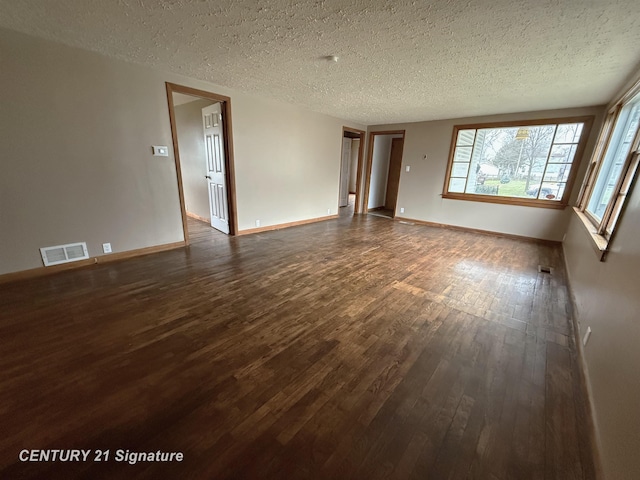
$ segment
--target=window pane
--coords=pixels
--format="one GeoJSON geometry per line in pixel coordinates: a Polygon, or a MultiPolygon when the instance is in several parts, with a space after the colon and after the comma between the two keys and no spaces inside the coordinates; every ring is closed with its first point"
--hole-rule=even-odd
{"type": "Polygon", "coordinates": [[[532,187],[535,191],[534,195],[539,199],[547,200],[560,201],[563,195],[566,185],[565,183],[546,183],[546,182],[541,185],[536,185],[532,187]]]}
{"type": "Polygon", "coordinates": [[[470,163],[455,163],[454,161],[451,174],[452,177],[467,177],[468,172],[470,163]]]}
{"type": "Polygon", "coordinates": [[[465,188],[466,179],[462,178],[451,178],[450,180],[449,187],[448,191],[452,193],[463,193],[465,188]]]}
{"type": "Polygon", "coordinates": [[[469,162],[471,158],[472,151],[472,147],[460,146],[456,148],[456,150],[454,160],[454,162],[469,162]]]}
{"type": "Polygon", "coordinates": [[[573,124],[563,124],[559,125],[557,131],[554,143],[577,143],[580,137],[582,129],[583,124],[579,123],[573,124]]]}
{"type": "Polygon", "coordinates": [[[633,139],[637,130],[640,117],[640,96],[622,109],[619,119],[614,129],[610,144],[601,166],[587,209],[596,219],[601,220],[611,199],[620,176],[626,158],[629,153],[633,139]]]}
{"type": "MultiPolygon", "coordinates": [[[[487,173],[492,173],[487,171],[487,166],[483,171],[481,161],[487,147],[487,136],[492,131],[488,129],[482,129],[477,132],[475,146],[473,154],[465,192],[470,193],[487,194],[480,186],[484,183],[487,173]]],[[[499,172],[495,168],[493,174],[497,174],[499,172]]]]}
{"type": "Polygon", "coordinates": [[[544,182],[567,182],[571,165],[569,164],[549,164],[545,173],[544,182]]]}
{"type": "Polygon", "coordinates": [[[554,163],[571,163],[574,159],[577,148],[577,144],[569,145],[557,145],[553,144],[550,155],[549,162],[554,163]]]}
{"type": "Polygon", "coordinates": [[[555,129],[555,125],[544,125],[542,126],[514,127],[487,130],[485,156],[479,160],[481,174],[478,183],[484,185],[476,193],[525,198],[537,198],[555,129]]]}
{"type": "Polygon", "coordinates": [[[459,130],[456,145],[459,146],[471,146],[474,144],[474,140],[476,131],[477,130],[474,129],[470,130],[459,130]]]}

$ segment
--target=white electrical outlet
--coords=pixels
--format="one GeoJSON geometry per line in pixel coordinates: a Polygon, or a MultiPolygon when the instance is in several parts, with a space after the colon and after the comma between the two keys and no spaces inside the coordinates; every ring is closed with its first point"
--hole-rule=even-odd
{"type": "Polygon", "coordinates": [[[103,253],[112,253],[112,248],[110,243],[102,243],[103,253]]]}
{"type": "Polygon", "coordinates": [[[400,213],[404,213],[405,210],[402,206],[400,209],[400,213]]]}
{"type": "Polygon", "coordinates": [[[410,172],[410,167],[411,169],[410,165],[407,165],[405,169],[406,172],[410,172]]]}
{"type": "Polygon", "coordinates": [[[329,207],[327,210],[327,215],[330,215],[331,214],[331,210],[329,207]]]}
{"type": "Polygon", "coordinates": [[[256,220],[255,223],[256,227],[260,227],[260,220],[256,220]]]}
{"type": "Polygon", "coordinates": [[[583,346],[587,346],[586,345],[589,340],[592,331],[590,327],[587,327],[587,330],[583,338],[583,346]]]}

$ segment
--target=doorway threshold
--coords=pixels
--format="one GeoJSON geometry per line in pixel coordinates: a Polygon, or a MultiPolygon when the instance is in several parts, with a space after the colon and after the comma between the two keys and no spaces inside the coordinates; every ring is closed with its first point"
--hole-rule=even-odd
{"type": "Polygon", "coordinates": [[[368,212],[369,215],[372,215],[385,218],[392,219],[393,219],[393,212],[390,210],[384,210],[380,209],[382,210],[377,210],[368,212]]]}

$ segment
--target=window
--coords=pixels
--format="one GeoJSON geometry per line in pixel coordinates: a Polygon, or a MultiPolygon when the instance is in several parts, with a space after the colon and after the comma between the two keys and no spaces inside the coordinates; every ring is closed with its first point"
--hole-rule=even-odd
{"type": "Polygon", "coordinates": [[[640,85],[636,85],[629,93],[608,112],[586,177],[577,211],[594,239],[603,260],[624,208],[625,201],[632,187],[638,166],[640,151],[640,85]]]}
{"type": "Polygon", "coordinates": [[[442,197],[448,198],[553,208],[565,208],[578,166],[594,117],[578,117],[536,121],[505,122],[497,124],[465,125],[454,127],[449,163],[442,197]]]}

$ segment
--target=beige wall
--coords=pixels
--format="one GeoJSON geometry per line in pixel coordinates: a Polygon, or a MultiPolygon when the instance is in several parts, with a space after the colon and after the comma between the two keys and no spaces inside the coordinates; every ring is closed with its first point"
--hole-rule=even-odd
{"type": "Polygon", "coordinates": [[[592,334],[582,353],[586,366],[586,376],[590,391],[605,478],[614,480],[630,480],[640,478],[640,367],[640,184],[636,183],[634,190],[629,198],[626,210],[618,225],[617,232],[605,262],[600,262],[593,248],[591,239],[577,215],[572,213],[564,248],[572,292],[576,309],[574,313],[579,325],[579,336],[583,337],[588,327],[592,328],[592,334]]]}
{"type": "Polygon", "coordinates": [[[640,259],[640,191],[636,188],[619,228],[613,247],[605,262],[600,262],[591,245],[591,240],[577,216],[573,213],[564,245],[565,256],[576,307],[574,314],[579,322],[580,338],[590,326],[593,334],[583,352],[587,367],[586,372],[590,387],[604,469],[609,479],[637,479],[640,471],[640,409],[638,405],[640,394],[640,299],[639,291],[640,259]]]}
{"type": "Polygon", "coordinates": [[[0,29],[0,40],[3,72],[0,76],[0,124],[3,171],[0,177],[0,252],[0,274],[42,266],[38,247],[86,240],[90,256],[100,256],[102,242],[111,242],[114,253],[183,240],[175,167],[172,157],[152,157],[151,145],[172,145],[163,79],[147,70],[100,56],[0,29]]]}
{"type": "Polygon", "coordinates": [[[343,125],[361,129],[365,127],[345,123],[338,119],[306,111],[285,104],[262,100],[236,94],[232,100],[234,141],[240,230],[256,228],[255,220],[260,220],[261,226],[265,226],[327,216],[337,214],[343,125]]]}
{"type": "Polygon", "coordinates": [[[3,172],[0,179],[0,274],[43,266],[38,247],[86,240],[91,257],[102,255],[101,243],[111,241],[114,253],[180,241],[183,237],[165,87],[166,81],[231,96],[240,230],[255,227],[254,219],[262,219],[262,226],[325,216],[329,208],[334,215],[337,209],[342,125],[363,130],[361,125],[239,93],[215,85],[122,62],[82,50],[0,29],[2,68],[0,79],[0,128],[3,172]],[[170,157],[152,157],[151,145],[169,145],[170,157]]]}
{"type": "Polygon", "coordinates": [[[202,116],[202,108],[213,104],[212,100],[197,100],[174,107],[178,134],[178,143],[180,154],[180,161],[186,210],[203,218],[210,218],[208,189],[207,174],[202,116]]]}
{"type": "MultiPolygon", "coordinates": [[[[603,107],[583,108],[523,113],[404,124],[384,125],[370,127],[368,131],[406,130],[397,209],[406,208],[401,216],[413,219],[550,240],[561,241],[565,232],[571,209],[558,210],[445,199],[441,197],[454,125],[515,120],[590,115],[597,115],[593,131],[597,129],[602,117],[603,107]],[[411,166],[410,172],[405,171],[405,166],[411,166]]],[[[595,135],[592,134],[584,158],[588,158],[595,142],[595,135]]],[[[579,179],[583,174],[587,164],[586,159],[581,165],[579,179]]],[[[575,186],[572,199],[576,197],[580,185],[575,186]]]]}

